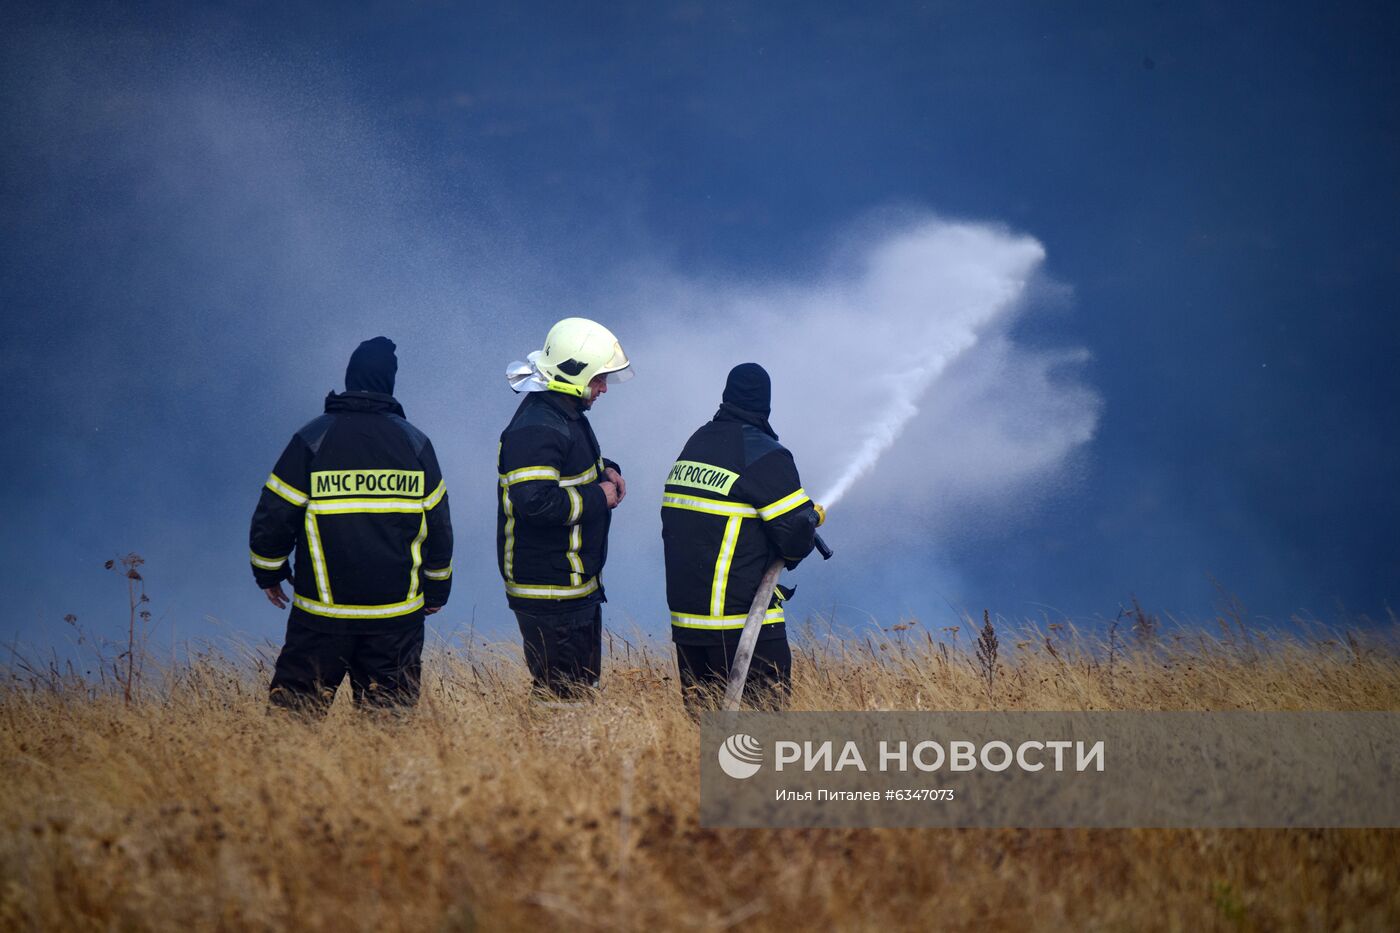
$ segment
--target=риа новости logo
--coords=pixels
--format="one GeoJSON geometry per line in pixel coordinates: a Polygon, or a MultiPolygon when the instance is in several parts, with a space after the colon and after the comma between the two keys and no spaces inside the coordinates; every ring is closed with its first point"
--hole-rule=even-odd
{"type": "Polygon", "coordinates": [[[725,774],[734,779],[746,779],[757,773],[761,769],[763,751],[761,743],[755,737],[741,733],[730,736],[718,749],[718,761],[725,774]]]}

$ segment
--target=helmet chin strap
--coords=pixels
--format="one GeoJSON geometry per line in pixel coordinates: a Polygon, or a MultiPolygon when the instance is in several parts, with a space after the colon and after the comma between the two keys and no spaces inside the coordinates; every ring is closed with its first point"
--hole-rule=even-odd
{"type": "Polygon", "coordinates": [[[551,379],[546,386],[549,390],[576,397],[586,399],[588,392],[588,386],[581,387],[567,383],[562,382],[556,379],[551,379]]]}

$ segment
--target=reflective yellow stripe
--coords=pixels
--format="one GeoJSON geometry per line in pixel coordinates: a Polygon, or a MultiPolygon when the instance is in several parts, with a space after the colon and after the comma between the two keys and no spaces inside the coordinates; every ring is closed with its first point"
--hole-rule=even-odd
{"type": "Polygon", "coordinates": [[[269,489],[293,505],[298,507],[305,506],[309,499],[308,495],[283,481],[273,473],[269,477],[265,485],[269,489]]]}
{"type": "Polygon", "coordinates": [[[250,558],[253,565],[261,569],[274,570],[281,568],[287,562],[287,555],[280,558],[270,558],[264,557],[250,550],[250,558]]]}
{"type": "Polygon", "coordinates": [[[566,524],[573,525],[577,523],[581,517],[583,503],[582,496],[576,489],[568,488],[566,492],[570,502],[570,512],[566,524]]]}
{"type": "Polygon", "coordinates": [[[317,515],[315,511],[308,509],[305,514],[306,539],[311,558],[319,596],[321,600],[327,603],[333,602],[319,530],[317,515]]]}
{"type": "Polygon", "coordinates": [[[296,594],[293,599],[294,605],[306,612],[322,616],[336,618],[365,619],[390,618],[410,613],[422,608],[424,601],[423,595],[398,603],[373,606],[353,605],[339,605],[310,599],[296,594]]]}
{"type": "Polygon", "coordinates": [[[726,502],[700,497],[666,493],[663,497],[663,507],[677,508],[724,516],[757,517],[760,512],[751,506],[739,503],[726,502]]]}
{"type": "MultiPolygon", "coordinates": [[[[699,629],[741,629],[748,614],[730,615],[689,615],[672,612],[671,617],[671,624],[677,627],[699,629]]],[[[763,624],[766,625],[784,621],[783,610],[780,606],[767,610],[763,624]]]]}
{"type": "Polygon", "coordinates": [[[587,484],[597,479],[600,470],[594,465],[582,473],[563,477],[555,467],[533,466],[518,469],[499,475],[500,482],[505,485],[513,485],[517,483],[536,480],[556,480],[560,486],[569,487],[587,484]]]}
{"type": "Polygon", "coordinates": [[[410,574],[410,582],[408,597],[411,601],[418,594],[419,584],[419,569],[421,565],[421,546],[427,534],[426,514],[423,514],[420,520],[420,528],[417,535],[411,545],[412,568],[410,574]]]}
{"type": "Polygon", "coordinates": [[[436,581],[441,581],[449,579],[452,575],[453,569],[451,563],[445,568],[436,570],[424,568],[423,572],[423,576],[428,579],[436,581]]]}
{"type": "Polygon", "coordinates": [[[598,582],[596,577],[589,579],[586,583],[576,586],[530,585],[506,582],[506,591],[508,595],[524,598],[555,599],[577,598],[591,594],[598,589],[598,582]]]}
{"type": "Polygon", "coordinates": [[[414,513],[423,511],[423,500],[395,498],[377,498],[373,499],[328,499],[311,501],[308,507],[309,512],[324,514],[345,514],[383,512],[414,513]]]}
{"type": "Polygon", "coordinates": [[[589,483],[597,479],[599,473],[598,468],[595,466],[580,474],[558,478],[560,487],[570,487],[589,483]]]}
{"type": "Polygon", "coordinates": [[[504,577],[508,581],[513,579],[514,528],[515,521],[507,487],[503,485],[501,489],[501,494],[504,513],[506,517],[504,529],[503,566],[504,577]]]}
{"type": "Polygon", "coordinates": [[[567,553],[567,558],[573,571],[571,575],[571,583],[576,586],[582,584],[583,565],[579,555],[582,536],[580,525],[574,524],[570,530],[569,549],[567,553]]]}
{"type": "Polygon", "coordinates": [[[537,480],[559,480],[560,476],[559,472],[555,467],[541,466],[532,466],[518,469],[499,475],[500,485],[507,486],[523,482],[537,480]]]}
{"type": "Polygon", "coordinates": [[[430,510],[438,504],[446,494],[445,481],[440,481],[436,489],[423,500],[422,506],[424,510],[430,510]]]}
{"type": "Polygon", "coordinates": [[[712,615],[719,616],[723,614],[728,578],[736,544],[743,518],[736,515],[728,518],[716,562],[712,587],[710,610],[712,615]]]}
{"type": "Polygon", "coordinates": [[[803,489],[799,489],[767,506],[758,509],[758,514],[764,521],[768,521],[787,513],[805,503],[811,501],[803,489]]]}

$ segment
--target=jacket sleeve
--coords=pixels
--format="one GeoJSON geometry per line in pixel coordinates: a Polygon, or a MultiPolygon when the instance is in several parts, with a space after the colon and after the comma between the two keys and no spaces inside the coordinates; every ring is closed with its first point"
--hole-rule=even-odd
{"type": "Polygon", "coordinates": [[[500,482],[505,484],[511,507],[518,519],[531,524],[547,526],[569,526],[599,517],[609,511],[606,498],[596,479],[586,484],[560,486],[561,469],[568,451],[568,435],[549,427],[533,425],[508,432],[502,439],[499,461],[500,482]]]}
{"type": "Polygon", "coordinates": [[[425,473],[425,489],[430,490],[424,500],[427,535],[423,545],[422,582],[425,604],[429,609],[444,606],[450,594],[452,570],[453,536],[447,491],[431,441],[427,441],[419,455],[425,473]]]}
{"type": "Polygon", "coordinates": [[[764,532],[779,555],[787,561],[789,570],[808,555],[814,547],[817,524],[817,516],[811,500],[802,488],[799,475],[790,452],[784,449],[778,449],[761,457],[745,471],[747,495],[758,510],[764,532]]]}
{"type": "Polygon", "coordinates": [[[270,588],[291,577],[290,559],[302,527],[308,498],[311,452],[300,436],[294,436],[285,449],[263,487],[251,524],[250,535],[250,559],[255,580],[260,588],[270,588]]]}

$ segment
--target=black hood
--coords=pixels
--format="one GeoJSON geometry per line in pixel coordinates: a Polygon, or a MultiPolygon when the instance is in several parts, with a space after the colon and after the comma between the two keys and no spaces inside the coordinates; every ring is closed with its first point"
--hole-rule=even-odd
{"type": "Polygon", "coordinates": [[[749,424],[758,428],[775,440],[779,438],[769,423],[767,415],[743,409],[728,402],[723,402],[712,420],[719,421],[733,421],[749,424]]]}
{"type": "Polygon", "coordinates": [[[763,367],[755,363],[743,363],[734,367],[728,375],[722,398],[723,402],[745,411],[761,414],[765,419],[771,414],[771,381],[769,375],[763,367]]]}
{"type": "Polygon", "coordinates": [[[348,391],[344,393],[337,393],[331,391],[325,399],[325,410],[326,414],[351,412],[390,414],[405,417],[404,411],[399,402],[391,395],[368,391],[348,391]]]}
{"type": "Polygon", "coordinates": [[[367,392],[393,396],[397,369],[396,345],[386,337],[381,336],[362,342],[352,354],[345,374],[345,384],[347,392],[367,392]]]}

